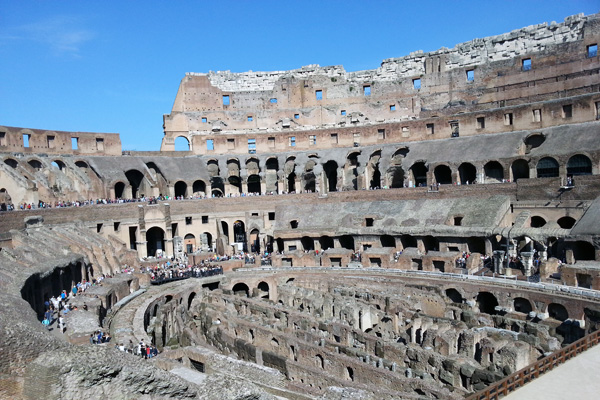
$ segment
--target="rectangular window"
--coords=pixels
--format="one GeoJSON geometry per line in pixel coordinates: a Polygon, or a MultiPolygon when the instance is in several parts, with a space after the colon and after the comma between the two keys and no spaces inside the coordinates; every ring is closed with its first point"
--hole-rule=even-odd
{"type": "Polygon", "coordinates": [[[226,106],[230,105],[230,96],[228,95],[223,95],[222,97],[223,105],[227,105],[226,106]]]}
{"type": "Polygon", "coordinates": [[[474,70],[472,69],[466,71],[467,81],[469,82],[473,82],[474,80],[474,70]]]}
{"type": "Polygon", "coordinates": [[[96,141],[96,150],[99,151],[104,151],[104,139],[102,138],[97,138],[96,141]]]}
{"type": "Polygon", "coordinates": [[[353,138],[354,146],[356,147],[360,145],[360,133],[355,133],[353,134],[353,138]]]}
{"type": "Polygon", "coordinates": [[[533,122],[541,122],[542,118],[541,109],[534,109],[532,112],[533,118],[533,122]]]}
{"type": "Polygon", "coordinates": [[[55,136],[47,136],[47,147],[51,149],[55,147],[55,136]]]}
{"type": "Polygon", "coordinates": [[[415,90],[419,90],[421,87],[421,79],[419,78],[415,78],[417,79],[413,79],[413,87],[415,90]]]}
{"type": "Polygon", "coordinates": [[[207,151],[213,151],[214,149],[214,140],[212,139],[207,139],[206,143],[207,151]]]}
{"type": "Polygon", "coordinates": [[[562,118],[572,118],[572,105],[570,104],[566,105],[563,105],[562,108],[562,118]]]}
{"type": "Polygon", "coordinates": [[[71,140],[72,149],[74,150],[78,150],[78,138],[76,137],[72,137],[71,140]]]}
{"type": "Polygon", "coordinates": [[[271,221],[275,220],[275,212],[270,212],[269,211],[268,216],[269,221],[271,221]]]}
{"type": "Polygon", "coordinates": [[[587,57],[589,58],[596,57],[598,48],[597,44],[593,44],[588,46],[587,47],[587,57]]]}
{"type": "Polygon", "coordinates": [[[485,127],[485,117],[477,117],[477,129],[484,129],[485,127]]]}
{"type": "Polygon", "coordinates": [[[363,92],[364,96],[370,96],[371,94],[371,86],[369,85],[364,85],[363,88],[363,92]]]}
{"type": "Polygon", "coordinates": [[[6,132],[0,132],[0,146],[6,146],[6,132]]]}
{"type": "Polygon", "coordinates": [[[202,117],[201,120],[202,123],[207,123],[207,118],[206,117],[202,117]]]}
{"type": "Polygon", "coordinates": [[[312,145],[316,145],[317,141],[316,139],[316,135],[309,135],[309,144],[312,145]]]}
{"type": "Polygon", "coordinates": [[[315,91],[316,99],[317,100],[321,100],[323,99],[323,95],[322,90],[317,90],[315,91]]]}
{"type": "Polygon", "coordinates": [[[531,70],[532,66],[532,63],[530,58],[527,58],[522,60],[522,69],[523,71],[527,71],[531,70]]]}
{"type": "Polygon", "coordinates": [[[100,223],[98,224],[97,225],[97,233],[101,233],[102,231],[103,225],[104,224],[100,223]]]}
{"type": "Polygon", "coordinates": [[[247,120],[248,122],[252,122],[253,121],[253,117],[249,115],[248,117],[247,115],[247,120]]]}
{"type": "Polygon", "coordinates": [[[296,139],[295,136],[291,136],[290,138],[289,136],[289,146],[291,147],[295,147],[296,143],[296,139]]]}
{"type": "Polygon", "coordinates": [[[455,120],[456,121],[450,121],[451,133],[451,137],[454,138],[459,137],[459,122],[455,120]]]}
{"type": "MultiPolygon", "coordinates": [[[[596,102],[595,101],[595,106],[596,120],[600,120],[600,101],[596,102]]],[[[0,132],[0,145],[2,145],[1,138],[2,140],[2,135],[0,132]]]]}
{"type": "Polygon", "coordinates": [[[202,224],[207,224],[209,221],[209,217],[207,215],[203,215],[201,218],[202,224]]]}
{"type": "Polygon", "coordinates": [[[332,135],[331,133],[331,141],[332,143],[337,144],[338,142],[338,135],[337,133],[333,133],[332,135]]]}
{"type": "Polygon", "coordinates": [[[277,103],[277,98],[272,98],[268,101],[270,101],[270,103],[277,103]]]}
{"type": "Polygon", "coordinates": [[[120,222],[114,222],[113,225],[114,232],[118,232],[120,228],[120,222]]]}
{"type": "Polygon", "coordinates": [[[346,110],[341,110],[341,114],[342,116],[346,116],[346,110]]]}
{"type": "Polygon", "coordinates": [[[389,107],[390,111],[395,111],[396,109],[396,105],[390,105],[389,107]]]}
{"type": "Polygon", "coordinates": [[[192,223],[192,217],[185,217],[185,221],[186,225],[191,225],[192,223]]]}
{"type": "Polygon", "coordinates": [[[508,126],[513,125],[513,113],[505,113],[504,116],[504,125],[508,126]]]}
{"type": "Polygon", "coordinates": [[[298,114],[294,114],[294,119],[299,119],[300,115],[298,114]]]}
{"type": "Polygon", "coordinates": [[[401,129],[402,133],[402,137],[409,137],[410,135],[410,128],[407,126],[403,126],[401,129]]]}
{"type": "Polygon", "coordinates": [[[227,139],[227,148],[230,149],[234,149],[235,147],[235,139],[231,138],[229,139],[227,139]]]}
{"type": "Polygon", "coordinates": [[[275,137],[268,137],[268,146],[272,148],[276,147],[275,146],[275,137]]]}
{"type": "Polygon", "coordinates": [[[29,142],[30,136],[29,134],[24,134],[23,137],[23,144],[25,148],[28,148],[30,146],[29,142]]]}
{"type": "Polygon", "coordinates": [[[248,152],[251,154],[255,154],[256,152],[256,139],[248,139],[248,152]]]}
{"type": "Polygon", "coordinates": [[[386,133],[385,129],[378,129],[378,139],[382,140],[386,138],[386,133]]]}
{"type": "Polygon", "coordinates": [[[434,124],[432,123],[428,123],[427,125],[426,123],[426,128],[427,134],[434,134],[434,124]]]}

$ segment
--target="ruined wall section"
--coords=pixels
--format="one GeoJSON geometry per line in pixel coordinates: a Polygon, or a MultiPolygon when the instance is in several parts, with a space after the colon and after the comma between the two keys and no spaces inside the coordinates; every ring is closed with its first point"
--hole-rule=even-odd
{"type": "MultiPolygon", "coordinates": [[[[490,112],[499,108],[555,99],[558,92],[562,98],[597,92],[593,85],[599,57],[586,55],[587,46],[599,42],[598,17],[578,15],[566,18],[564,23],[540,24],[499,35],[459,44],[452,49],[443,48],[433,52],[414,52],[404,57],[384,60],[378,69],[347,73],[342,66],[309,65],[289,71],[253,72],[235,73],[229,72],[189,73],[183,78],[171,114],[164,116],[165,135],[161,151],[173,151],[175,138],[186,137],[192,152],[202,154],[249,151],[246,141],[255,141],[258,152],[276,147],[275,140],[294,148],[296,138],[319,147],[336,147],[329,140],[308,138],[323,129],[357,129],[384,123],[399,123],[442,115],[456,116],[466,112],[490,112]],[[261,136],[280,136],[267,143],[261,143],[261,136]],[[217,143],[217,139],[227,134],[228,145],[217,143]],[[526,66],[524,59],[531,61],[531,67],[526,66]]],[[[501,118],[491,114],[488,118],[488,130],[505,131],[501,118]]],[[[461,135],[487,133],[480,127],[461,128],[461,135]]],[[[435,133],[423,127],[412,135],[425,136],[435,133]]],[[[410,127],[402,127],[403,137],[410,135],[410,127]]],[[[590,115],[581,119],[586,121],[595,118],[590,115]]]]}

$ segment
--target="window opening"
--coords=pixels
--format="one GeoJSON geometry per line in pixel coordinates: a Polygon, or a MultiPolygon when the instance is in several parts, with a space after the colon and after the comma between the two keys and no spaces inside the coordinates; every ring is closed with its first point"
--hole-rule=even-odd
{"type": "Polygon", "coordinates": [[[535,109],[532,111],[533,115],[533,122],[541,122],[542,118],[541,109],[535,109]]]}
{"type": "Polygon", "coordinates": [[[513,125],[513,113],[505,113],[504,116],[504,125],[508,126],[513,125]]]}
{"type": "Polygon", "coordinates": [[[421,87],[421,79],[419,78],[415,78],[417,79],[413,79],[413,87],[415,90],[419,90],[421,87]]]}
{"type": "Polygon", "coordinates": [[[321,100],[323,99],[323,95],[322,90],[317,90],[315,91],[316,99],[317,100],[321,100]]]}
{"type": "Polygon", "coordinates": [[[338,142],[338,135],[337,133],[333,133],[332,135],[331,133],[331,141],[332,143],[337,144],[338,142]]]}
{"type": "Polygon", "coordinates": [[[385,129],[378,129],[378,139],[384,139],[386,138],[386,134],[385,129]]]}
{"type": "Polygon", "coordinates": [[[222,97],[223,103],[223,105],[228,105],[226,106],[230,105],[230,96],[228,95],[223,95],[222,97]]]}
{"type": "Polygon", "coordinates": [[[312,145],[316,145],[317,141],[316,139],[316,135],[310,135],[309,138],[309,144],[312,145]]]}
{"type": "Polygon", "coordinates": [[[363,92],[364,96],[370,96],[371,94],[371,87],[370,85],[367,85],[363,86],[363,92]]]}
{"type": "Polygon", "coordinates": [[[341,114],[342,116],[346,116],[346,110],[341,110],[341,114]]]}
{"type": "Polygon", "coordinates": [[[190,215],[189,217],[185,217],[185,221],[186,225],[191,225],[192,223],[192,218],[190,215]]]}
{"type": "Polygon", "coordinates": [[[271,98],[270,101],[270,103],[277,103],[277,98],[271,98]]]}
{"type": "Polygon", "coordinates": [[[207,123],[207,118],[206,117],[202,117],[201,120],[202,123],[207,123]]]}
{"type": "Polygon", "coordinates": [[[474,70],[471,69],[466,71],[467,79],[468,82],[473,82],[474,80],[474,70]]]}
{"type": "Polygon", "coordinates": [[[477,117],[477,129],[484,129],[485,127],[485,117],[477,117]]]}
{"type": "Polygon", "coordinates": [[[251,154],[255,154],[256,152],[256,139],[248,139],[248,152],[251,154]]]}
{"type": "Polygon", "coordinates": [[[206,143],[207,149],[207,151],[213,151],[214,149],[214,140],[212,139],[207,139],[206,143]]]}
{"type": "Polygon", "coordinates": [[[296,145],[296,140],[295,136],[291,136],[290,138],[289,136],[289,146],[291,147],[295,147],[296,145]]]}
{"type": "Polygon", "coordinates": [[[25,134],[23,135],[23,139],[24,147],[26,148],[30,147],[29,140],[31,135],[27,134],[25,134]]]}
{"type": "Polygon", "coordinates": [[[247,120],[248,122],[252,122],[253,120],[253,116],[249,116],[251,115],[247,116],[247,120]]]}
{"type": "Polygon", "coordinates": [[[71,139],[72,149],[74,150],[78,150],[78,138],[76,137],[72,137],[71,139]]]}
{"type": "Polygon", "coordinates": [[[527,58],[522,60],[522,70],[525,71],[531,70],[532,66],[532,63],[530,58],[527,58]]]}
{"type": "Polygon", "coordinates": [[[395,111],[396,109],[396,105],[390,105],[389,107],[390,111],[395,111]]]}
{"type": "Polygon", "coordinates": [[[428,134],[434,134],[434,124],[432,123],[428,123],[430,124],[426,124],[426,129],[428,134]]]}
{"type": "Polygon", "coordinates": [[[562,117],[565,118],[572,118],[572,105],[570,104],[566,105],[563,105],[562,108],[562,117]]]}
{"type": "Polygon", "coordinates": [[[588,46],[587,47],[587,56],[588,58],[595,57],[597,56],[597,52],[598,48],[597,44],[593,44],[588,46]]]}
{"type": "Polygon", "coordinates": [[[294,119],[299,119],[300,115],[298,114],[294,114],[294,119]]]}

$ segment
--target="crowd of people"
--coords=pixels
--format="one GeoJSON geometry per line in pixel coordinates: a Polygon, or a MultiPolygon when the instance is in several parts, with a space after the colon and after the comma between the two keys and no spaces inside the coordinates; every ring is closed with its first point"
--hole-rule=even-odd
{"type": "Polygon", "coordinates": [[[193,265],[178,261],[172,262],[170,261],[152,266],[141,267],[141,272],[149,274],[151,279],[151,282],[155,284],[162,283],[174,280],[185,279],[193,277],[198,278],[208,277],[223,274],[223,270],[222,266],[213,264],[210,260],[205,260],[200,263],[193,265]]]}

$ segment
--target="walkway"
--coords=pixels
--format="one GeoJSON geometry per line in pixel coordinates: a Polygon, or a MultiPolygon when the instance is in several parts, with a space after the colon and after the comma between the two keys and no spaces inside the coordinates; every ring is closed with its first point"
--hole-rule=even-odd
{"type": "Polygon", "coordinates": [[[600,345],[596,345],[541,376],[514,392],[502,398],[502,400],[553,400],[576,399],[580,400],[597,399],[600,397],[600,345]]]}

